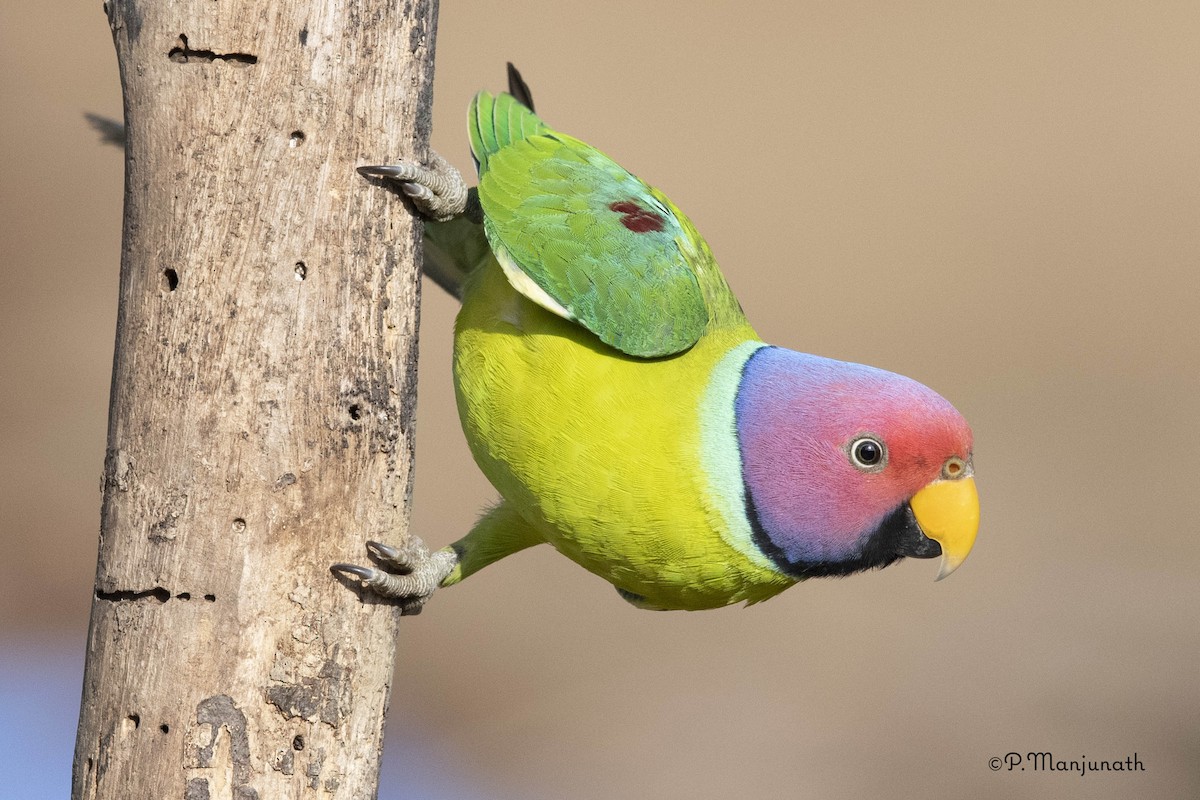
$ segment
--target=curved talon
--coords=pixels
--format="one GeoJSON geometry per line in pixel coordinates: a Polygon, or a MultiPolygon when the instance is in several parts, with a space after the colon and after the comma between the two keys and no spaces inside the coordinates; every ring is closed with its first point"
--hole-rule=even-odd
{"type": "Polygon", "coordinates": [[[416,615],[446,577],[452,572],[458,562],[458,555],[449,547],[431,554],[420,538],[412,537],[402,546],[396,547],[373,540],[366,541],[367,551],[386,569],[393,569],[400,574],[375,568],[346,563],[336,563],[331,566],[332,572],[360,580],[365,588],[382,597],[399,600],[402,615],[416,615]]]}
{"type": "Polygon", "coordinates": [[[330,568],[332,572],[351,575],[368,582],[374,577],[375,569],[346,563],[334,563],[330,568]]]}
{"type": "Polygon", "coordinates": [[[365,543],[368,550],[377,557],[382,559],[394,561],[400,557],[401,552],[398,548],[373,540],[369,540],[365,543]]]}
{"type": "Polygon", "coordinates": [[[365,177],[372,178],[402,180],[408,178],[407,171],[413,165],[367,165],[357,167],[356,170],[359,174],[365,177]]]}
{"type": "Polygon", "coordinates": [[[462,214],[466,208],[468,191],[460,173],[436,152],[430,152],[429,166],[409,162],[387,165],[365,165],[357,168],[358,173],[366,177],[387,180],[399,183],[401,192],[411,199],[423,215],[440,222],[448,221],[462,214]]]}
{"type": "Polygon", "coordinates": [[[428,188],[419,184],[408,182],[401,182],[400,185],[401,190],[406,196],[415,201],[423,201],[427,203],[431,203],[436,201],[436,195],[428,188]]]}

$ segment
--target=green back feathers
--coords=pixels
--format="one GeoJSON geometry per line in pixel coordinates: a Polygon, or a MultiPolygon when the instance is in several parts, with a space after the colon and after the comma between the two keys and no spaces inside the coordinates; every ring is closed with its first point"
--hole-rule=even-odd
{"type": "Polygon", "coordinates": [[[479,197],[487,240],[514,289],[550,311],[582,325],[607,344],[634,357],[656,357],[676,354],[691,348],[714,320],[744,322],[708,249],[689,221],[663,196],[588,144],[550,129],[532,111],[511,96],[480,92],[470,105],[469,122],[471,149],[479,168],[479,197]]]}

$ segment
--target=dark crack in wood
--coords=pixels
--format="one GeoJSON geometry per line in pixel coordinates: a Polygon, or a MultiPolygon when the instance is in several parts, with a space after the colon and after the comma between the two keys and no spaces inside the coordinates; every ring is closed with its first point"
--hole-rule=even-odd
{"type": "Polygon", "coordinates": [[[171,49],[167,54],[170,60],[177,63],[203,63],[226,62],[242,65],[252,65],[257,63],[258,57],[252,54],[235,52],[229,53],[221,53],[208,49],[192,48],[189,44],[187,35],[180,33],[179,38],[179,44],[171,49]]]}

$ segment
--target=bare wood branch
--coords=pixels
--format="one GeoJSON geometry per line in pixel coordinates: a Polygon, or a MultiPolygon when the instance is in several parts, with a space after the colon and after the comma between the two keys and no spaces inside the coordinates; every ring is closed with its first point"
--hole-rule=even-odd
{"type": "Polygon", "coordinates": [[[437,0],[353,3],[325,0],[139,2],[111,0],[106,6],[121,65],[127,133],[125,219],[116,349],[103,494],[101,538],[73,781],[73,798],[198,798],[374,797],[399,616],[396,607],[372,602],[329,574],[329,563],[361,558],[366,537],[398,541],[404,534],[411,488],[418,286],[415,262],[420,233],[402,204],[355,174],[356,164],[424,157],[429,129],[437,0]]]}

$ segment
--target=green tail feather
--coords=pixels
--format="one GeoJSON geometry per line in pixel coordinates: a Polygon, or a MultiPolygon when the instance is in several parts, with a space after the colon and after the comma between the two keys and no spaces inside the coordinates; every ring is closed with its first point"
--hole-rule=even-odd
{"type": "Polygon", "coordinates": [[[469,133],[471,150],[480,174],[486,171],[488,158],[500,150],[514,143],[550,130],[533,111],[509,94],[492,95],[481,90],[474,98],[469,109],[469,133]]]}

